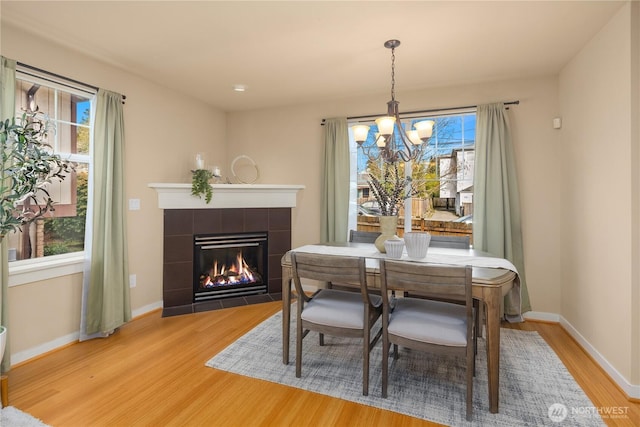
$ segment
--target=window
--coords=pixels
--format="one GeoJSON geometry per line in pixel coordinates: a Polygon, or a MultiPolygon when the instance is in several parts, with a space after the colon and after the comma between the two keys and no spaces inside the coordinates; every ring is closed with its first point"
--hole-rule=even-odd
{"type": "Polygon", "coordinates": [[[56,82],[18,70],[16,85],[16,116],[21,117],[25,111],[37,111],[37,117],[49,124],[50,128],[47,138],[47,142],[55,153],[75,163],[75,172],[70,174],[61,182],[55,181],[48,184],[47,190],[54,201],[54,210],[26,226],[19,231],[8,236],[9,261],[17,261],[63,254],[82,252],[84,248],[85,220],[87,208],[89,171],[91,162],[92,108],[94,93],[65,85],[64,81],[56,82]]]}
{"type": "MultiPolygon", "coordinates": [[[[433,134],[424,150],[421,160],[412,163],[412,180],[419,194],[411,200],[412,217],[428,220],[468,222],[472,222],[473,199],[474,150],[475,142],[476,118],[475,111],[425,117],[416,117],[402,121],[405,128],[412,128],[414,123],[426,119],[435,120],[433,134]]],[[[368,181],[369,175],[379,173],[382,166],[382,160],[374,161],[367,157],[363,150],[353,148],[356,152],[354,165],[357,169],[357,190],[358,222],[359,229],[367,229],[360,226],[364,216],[376,216],[376,211],[370,208],[375,201],[369,191],[368,181]]],[[[374,122],[366,124],[370,126],[369,137],[365,145],[372,143],[377,132],[376,126],[374,122]]],[[[357,146],[350,134],[352,147],[357,146]]],[[[372,154],[377,154],[377,150],[373,149],[372,154]]],[[[402,162],[399,167],[404,168],[402,162]]]]}

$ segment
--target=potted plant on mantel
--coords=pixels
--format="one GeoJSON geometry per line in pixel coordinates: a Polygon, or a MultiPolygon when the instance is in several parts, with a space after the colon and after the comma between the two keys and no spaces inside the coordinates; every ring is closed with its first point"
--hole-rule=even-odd
{"type": "Polygon", "coordinates": [[[212,172],[208,170],[204,169],[197,169],[192,171],[192,184],[191,195],[200,197],[201,199],[204,194],[206,204],[209,204],[212,198],[213,193],[210,181],[214,176],[212,172]]]}
{"type": "MultiPolygon", "coordinates": [[[[46,141],[49,125],[36,117],[37,110],[22,114],[22,118],[0,121],[0,140],[2,155],[0,166],[0,244],[6,235],[17,230],[54,209],[54,203],[47,190],[47,184],[55,180],[63,181],[66,175],[74,170],[73,164],[53,153],[46,141]]],[[[6,341],[6,328],[2,327],[3,334],[2,339],[6,341]]],[[[2,273],[0,263],[0,277],[5,277],[2,273]]],[[[0,354],[0,363],[4,355],[0,354]]]]}
{"type": "Polygon", "coordinates": [[[412,197],[418,193],[413,186],[411,177],[405,177],[400,175],[400,171],[397,162],[383,164],[382,169],[380,172],[381,178],[370,172],[368,183],[373,194],[380,207],[381,215],[379,220],[380,224],[381,235],[375,240],[375,246],[381,252],[385,254],[384,241],[395,236],[398,222],[398,214],[406,199],[412,197]]]}

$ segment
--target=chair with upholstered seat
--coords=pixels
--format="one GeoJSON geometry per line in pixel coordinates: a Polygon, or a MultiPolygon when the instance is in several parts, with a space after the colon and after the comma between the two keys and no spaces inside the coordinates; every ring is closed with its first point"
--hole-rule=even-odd
{"type": "Polygon", "coordinates": [[[351,229],[349,232],[349,242],[370,243],[374,243],[377,238],[382,234],[379,232],[359,231],[351,229]]]}
{"type": "Polygon", "coordinates": [[[330,335],[362,338],[363,372],[363,395],[368,395],[369,370],[370,351],[382,335],[381,329],[371,340],[371,330],[382,312],[382,300],[380,296],[370,295],[367,286],[365,266],[365,258],[323,255],[291,252],[293,280],[297,294],[296,376],[301,378],[302,356],[302,341],[309,331],[319,332],[320,346],[324,345],[324,334],[330,335]],[[311,296],[307,296],[302,287],[301,279],[321,281],[330,283],[337,281],[354,286],[359,286],[361,292],[354,292],[331,289],[320,289],[311,296]]]}
{"type": "Polygon", "coordinates": [[[433,247],[446,248],[465,249],[469,249],[470,245],[470,240],[469,236],[460,236],[442,235],[432,234],[429,246],[433,247]]]}
{"type": "Polygon", "coordinates": [[[472,270],[470,266],[449,266],[424,264],[385,260],[380,261],[381,288],[383,299],[383,319],[382,397],[387,398],[389,370],[389,346],[394,343],[394,359],[398,359],[398,346],[405,347],[426,352],[458,356],[464,356],[466,371],[466,419],[472,420],[473,378],[475,367],[475,352],[472,289],[472,270]],[[392,289],[419,292],[423,298],[398,298],[392,311],[388,295],[387,289],[392,289]],[[439,300],[423,299],[431,296],[439,300]],[[451,303],[442,300],[458,302],[451,303]]]}
{"type": "MultiPolygon", "coordinates": [[[[441,235],[433,234],[431,236],[429,247],[459,249],[470,249],[470,239],[469,235],[463,236],[441,235]]],[[[476,316],[475,320],[476,326],[476,331],[480,332],[480,325],[484,316],[484,312],[483,307],[478,300],[474,300],[474,306],[476,310],[476,316]]]]}
{"type": "MultiPolygon", "coordinates": [[[[382,233],[378,232],[360,231],[349,229],[349,242],[360,243],[374,243],[376,239],[382,233]]],[[[347,291],[360,291],[354,287],[341,282],[333,284],[330,283],[326,285],[327,288],[344,290],[347,291]]],[[[378,291],[373,291],[374,294],[378,294],[378,291]]]]}

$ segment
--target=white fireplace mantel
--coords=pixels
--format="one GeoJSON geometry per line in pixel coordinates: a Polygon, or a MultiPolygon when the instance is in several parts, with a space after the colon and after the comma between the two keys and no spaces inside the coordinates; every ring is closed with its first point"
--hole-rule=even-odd
{"type": "Polygon", "coordinates": [[[305,188],[305,185],[252,184],[211,184],[213,195],[211,202],[207,204],[203,198],[191,195],[191,184],[175,183],[151,183],[147,185],[158,192],[158,207],[162,209],[209,209],[232,208],[277,208],[281,207],[290,208],[296,207],[297,192],[305,188]]]}

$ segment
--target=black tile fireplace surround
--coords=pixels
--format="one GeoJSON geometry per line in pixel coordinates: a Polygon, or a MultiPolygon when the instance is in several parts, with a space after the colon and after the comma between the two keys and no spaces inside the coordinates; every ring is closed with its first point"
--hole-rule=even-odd
{"type": "Polygon", "coordinates": [[[228,209],[164,209],[163,272],[163,317],[218,309],[250,304],[281,300],[281,258],[291,247],[291,208],[232,208],[228,209]],[[193,302],[193,242],[195,234],[262,232],[268,232],[268,293],[264,294],[228,298],[211,301],[193,302]]]}

